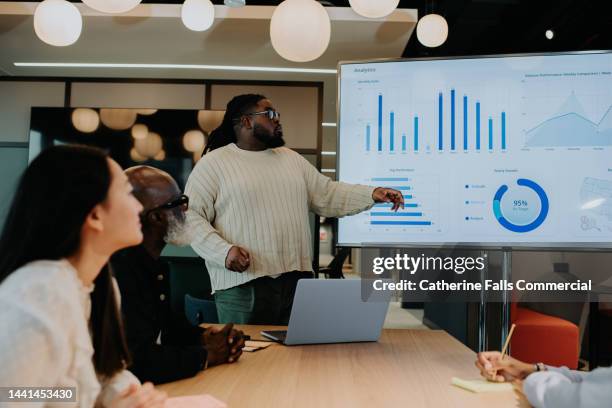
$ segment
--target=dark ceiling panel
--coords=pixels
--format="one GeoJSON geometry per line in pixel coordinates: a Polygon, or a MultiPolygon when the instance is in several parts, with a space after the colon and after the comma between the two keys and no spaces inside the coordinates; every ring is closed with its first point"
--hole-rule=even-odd
{"type": "MultiPolygon", "coordinates": [[[[588,50],[597,49],[612,49],[612,0],[435,0],[401,0],[398,7],[418,9],[419,16],[432,12],[443,15],[449,23],[449,37],[445,44],[435,49],[429,49],[421,45],[413,34],[404,51],[404,57],[412,57],[537,52],[588,50]],[[546,39],[545,34],[546,29],[552,29],[555,34],[552,40],[546,39]]],[[[281,2],[277,0],[247,0],[247,5],[276,5],[281,2]]],[[[323,4],[341,7],[349,7],[349,0],[326,0],[323,4]]],[[[181,4],[184,0],[144,0],[143,3],[181,4]]],[[[216,4],[223,4],[223,0],[212,0],[216,4]]]]}

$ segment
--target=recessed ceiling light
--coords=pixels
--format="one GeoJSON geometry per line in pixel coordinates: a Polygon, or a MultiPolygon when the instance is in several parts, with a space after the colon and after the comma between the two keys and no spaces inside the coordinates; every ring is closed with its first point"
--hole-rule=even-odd
{"type": "Polygon", "coordinates": [[[550,40],[554,37],[554,32],[551,30],[547,30],[545,33],[546,38],[550,40]]]}
{"type": "Polygon", "coordinates": [[[224,0],[224,4],[229,7],[240,7],[245,6],[246,2],[246,0],[224,0]]]}
{"type": "Polygon", "coordinates": [[[13,66],[22,67],[36,67],[59,68],[111,68],[134,69],[177,69],[200,70],[242,71],[264,72],[300,73],[311,74],[336,74],[338,70],[334,69],[300,68],[280,67],[243,66],[221,65],[207,65],[185,64],[148,64],[126,63],[90,63],[68,62],[15,62],[13,66]]]}

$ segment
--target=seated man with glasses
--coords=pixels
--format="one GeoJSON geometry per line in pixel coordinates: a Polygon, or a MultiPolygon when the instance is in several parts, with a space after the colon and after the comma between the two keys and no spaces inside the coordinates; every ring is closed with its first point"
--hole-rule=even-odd
{"type": "Polygon", "coordinates": [[[119,286],[127,341],[133,362],[129,369],[142,381],[161,383],[191,377],[208,366],[235,361],[240,357],[244,343],[242,332],[235,330],[230,323],[220,330],[194,327],[189,324],[184,315],[178,316],[170,310],[168,264],[159,258],[166,243],[185,246],[191,242],[185,222],[185,214],[190,200],[180,190],[174,179],[163,171],[147,166],[136,166],[125,171],[133,187],[133,193],[144,207],[141,217],[143,240],[141,245],[120,251],[111,258],[111,265],[119,286]]]}

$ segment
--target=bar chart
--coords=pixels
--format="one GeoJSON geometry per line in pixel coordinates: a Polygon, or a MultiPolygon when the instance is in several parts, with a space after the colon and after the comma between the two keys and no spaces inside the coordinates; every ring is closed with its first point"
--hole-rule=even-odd
{"type": "MultiPolygon", "coordinates": [[[[472,103],[467,95],[462,95],[462,102],[460,110],[456,103],[456,90],[451,88],[445,98],[445,92],[439,92],[436,99],[437,107],[437,117],[435,121],[437,125],[437,151],[467,151],[471,149],[478,151],[482,148],[490,150],[507,150],[507,123],[505,110],[487,117],[486,122],[481,122],[481,103],[478,99],[472,103]],[[484,147],[481,141],[481,134],[483,126],[487,138],[484,147]],[[473,126],[468,126],[472,115],[474,122],[473,126]],[[460,116],[462,123],[457,123],[460,116]],[[472,127],[474,131],[470,133],[472,127]]],[[[395,109],[385,109],[383,93],[377,95],[376,152],[398,152],[419,151],[419,137],[419,115],[413,115],[409,117],[398,117],[395,109]],[[411,135],[413,140],[411,146],[407,141],[411,135]],[[398,151],[398,140],[401,147],[398,151]]],[[[371,137],[372,123],[366,123],[365,128],[365,152],[372,152],[371,137]]]]}
{"type": "Polygon", "coordinates": [[[369,224],[373,226],[398,227],[410,228],[427,227],[431,227],[437,224],[436,219],[439,208],[438,204],[439,198],[439,182],[436,176],[426,176],[398,177],[374,177],[369,180],[370,184],[383,187],[392,188],[400,191],[403,195],[405,204],[403,209],[396,211],[391,210],[393,204],[389,203],[375,204],[369,213],[369,224]]]}

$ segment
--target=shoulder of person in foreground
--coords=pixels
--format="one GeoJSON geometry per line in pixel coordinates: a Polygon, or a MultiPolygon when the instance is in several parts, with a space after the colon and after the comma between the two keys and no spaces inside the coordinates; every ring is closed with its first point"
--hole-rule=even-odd
{"type": "Polygon", "coordinates": [[[547,371],[534,373],[528,376],[523,385],[523,390],[529,401],[536,407],[549,408],[592,408],[610,406],[612,399],[612,368],[599,368],[591,372],[584,372],[572,371],[566,368],[551,368],[547,371]]]}
{"type": "Polygon", "coordinates": [[[29,263],[21,267],[6,278],[0,285],[0,291],[4,293],[1,298],[8,302],[11,298],[17,300],[24,310],[35,306],[43,308],[47,306],[58,307],[78,303],[79,298],[74,296],[79,292],[81,284],[73,269],[66,260],[42,260],[29,263]]]}
{"type": "MultiPolygon", "coordinates": [[[[35,385],[54,385],[59,379],[63,371],[70,362],[73,344],[69,337],[76,335],[79,324],[86,331],[86,319],[79,297],[79,283],[70,266],[63,261],[38,261],[27,264],[15,271],[0,284],[0,307],[3,315],[0,333],[0,383],[5,383],[9,380],[35,385]]],[[[90,344],[82,344],[86,348],[91,348],[90,344]]]]}

